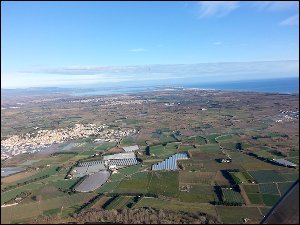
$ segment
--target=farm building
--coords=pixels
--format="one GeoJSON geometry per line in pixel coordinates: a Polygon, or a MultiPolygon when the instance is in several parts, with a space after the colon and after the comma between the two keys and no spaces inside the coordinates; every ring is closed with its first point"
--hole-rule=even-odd
{"type": "Polygon", "coordinates": [[[123,153],[120,153],[111,155],[107,155],[103,156],[103,160],[108,161],[106,160],[121,159],[136,158],[135,153],[133,152],[127,152],[123,153]]]}
{"type": "Polygon", "coordinates": [[[110,173],[107,171],[101,171],[88,176],[88,177],[83,180],[83,182],[78,185],[75,189],[75,191],[82,192],[90,192],[95,190],[101,186],[107,181],[110,176],[110,173]]]}
{"type": "Polygon", "coordinates": [[[289,161],[282,158],[280,159],[273,159],[273,161],[279,164],[283,165],[287,167],[296,167],[296,164],[293,163],[289,161]]]}
{"type": "Polygon", "coordinates": [[[89,162],[85,162],[79,163],[77,167],[74,167],[70,174],[72,178],[73,177],[82,177],[86,175],[88,175],[102,171],[107,169],[106,168],[105,165],[103,161],[91,161],[89,162]]]}
{"type": "Polygon", "coordinates": [[[112,160],[108,161],[108,163],[109,167],[114,166],[118,167],[127,166],[134,165],[138,164],[138,162],[136,158],[130,158],[128,159],[120,159],[112,160]]]}
{"type": "Polygon", "coordinates": [[[159,163],[152,165],[152,170],[176,170],[177,168],[177,160],[180,159],[188,159],[188,155],[185,153],[181,153],[173,155],[172,156],[165,160],[159,163]]]}
{"type": "Polygon", "coordinates": [[[138,145],[132,145],[134,146],[123,147],[123,150],[126,152],[131,152],[135,151],[139,149],[138,145]]]}

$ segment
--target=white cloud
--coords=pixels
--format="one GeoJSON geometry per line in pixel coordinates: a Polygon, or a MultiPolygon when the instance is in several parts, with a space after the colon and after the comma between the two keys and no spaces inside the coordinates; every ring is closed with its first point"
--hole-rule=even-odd
{"type": "Polygon", "coordinates": [[[299,14],[292,16],[280,22],[279,25],[284,26],[290,26],[299,25],[299,14]]]}
{"type": "Polygon", "coordinates": [[[260,10],[265,10],[274,12],[279,11],[283,11],[298,8],[299,6],[299,2],[297,1],[258,1],[260,2],[255,2],[253,3],[255,7],[256,7],[260,10]]]}
{"type": "Polygon", "coordinates": [[[137,48],[135,49],[131,49],[128,51],[133,52],[144,52],[148,50],[141,48],[137,48]]]}
{"type": "Polygon", "coordinates": [[[239,2],[237,1],[200,1],[199,4],[200,5],[199,16],[200,18],[209,17],[221,17],[225,16],[239,7],[239,2]]]}
{"type": "Polygon", "coordinates": [[[221,45],[223,43],[219,41],[216,42],[214,42],[213,45],[221,45]]]}

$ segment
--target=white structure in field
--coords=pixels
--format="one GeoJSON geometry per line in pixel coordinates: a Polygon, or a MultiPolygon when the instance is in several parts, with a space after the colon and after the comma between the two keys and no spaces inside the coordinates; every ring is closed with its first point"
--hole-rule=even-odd
{"type": "Polygon", "coordinates": [[[279,164],[283,165],[287,167],[296,167],[297,165],[289,161],[282,158],[278,159],[273,159],[273,161],[279,164]]]}
{"type": "Polygon", "coordinates": [[[133,152],[126,152],[124,153],[120,153],[111,155],[107,155],[103,156],[103,160],[105,161],[115,159],[125,159],[132,158],[136,158],[135,153],[133,152]]]}
{"type": "Polygon", "coordinates": [[[139,149],[139,146],[137,145],[132,145],[134,146],[122,147],[125,152],[131,152],[135,151],[139,149]]]}

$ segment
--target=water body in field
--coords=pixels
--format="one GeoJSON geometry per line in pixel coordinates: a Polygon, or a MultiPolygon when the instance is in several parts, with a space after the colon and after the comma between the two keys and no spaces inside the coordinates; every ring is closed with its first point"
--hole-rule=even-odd
{"type": "Polygon", "coordinates": [[[17,167],[5,167],[1,168],[1,177],[9,176],[14,174],[25,170],[25,168],[17,167]]]}

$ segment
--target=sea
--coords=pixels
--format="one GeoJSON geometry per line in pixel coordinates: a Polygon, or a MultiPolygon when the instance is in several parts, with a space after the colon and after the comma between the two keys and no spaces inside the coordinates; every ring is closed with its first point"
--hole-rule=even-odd
{"type": "Polygon", "coordinates": [[[299,77],[293,77],[291,78],[263,79],[259,80],[246,80],[226,82],[213,82],[207,83],[200,81],[190,81],[186,80],[181,82],[179,80],[170,82],[166,81],[159,83],[153,83],[152,85],[148,83],[142,84],[138,86],[133,85],[131,86],[127,84],[123,86],[121,84],[116,87],[103,87],[93,88],[93,90],[76,92],[69,95],[76,96],[89,96],[104,95],[123,94],[127,94],[143,92],[159,91],[165,88],[188,88],[211,89],[218,90],[239,91],[262,92],[274,93],[289,94],[299,93],[299,77]]]}

